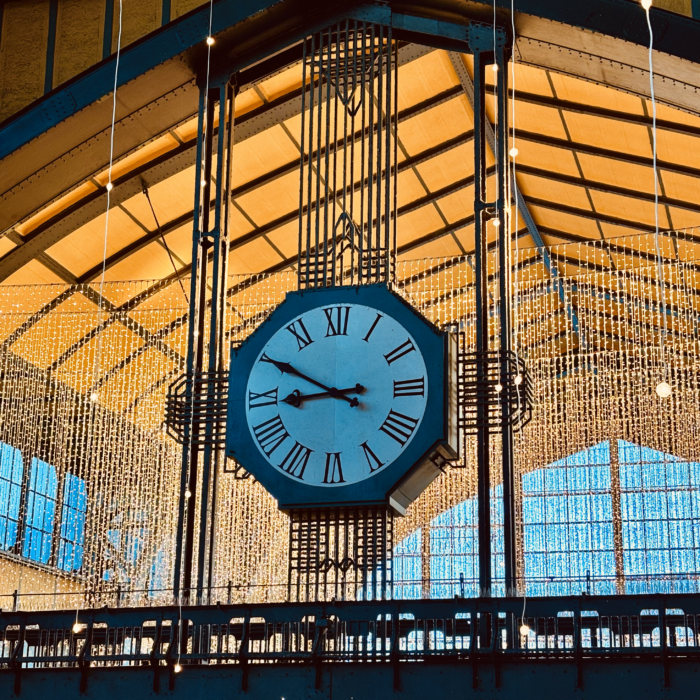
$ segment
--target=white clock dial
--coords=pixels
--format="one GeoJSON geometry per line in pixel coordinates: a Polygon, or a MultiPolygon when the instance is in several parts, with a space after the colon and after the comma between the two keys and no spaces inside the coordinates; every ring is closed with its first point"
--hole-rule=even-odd
{"type": "Polygon", "coordinates": [[[372,477],[395,461],[409,445],[423,420],[429,389],[426,365],[416,342],[401,324],[385,313],[363,305],[343,304],[315,308],[299,316],[272,336],[253,365],[246,388],[246,416],[251,435],[259,451],[270,464],[286,476],[309,485],[335,487],[359,482],[372,477]]]}

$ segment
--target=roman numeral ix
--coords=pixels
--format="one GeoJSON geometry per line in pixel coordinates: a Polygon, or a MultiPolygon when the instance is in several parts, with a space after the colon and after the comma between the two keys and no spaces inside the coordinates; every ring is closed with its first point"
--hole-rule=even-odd
{"type": "Polygon", "coordinates": [[[394,398],[398,397],[413,396],[424,396],[424,376],[419,379],[401,380],[400,381],[394,380],[394,398]]]}
{"type": "Polygon", "coordinates": [[[340,453],[326,453],[326,458],[325,473],[323,482],[327,484],[346,483],[343,476],[340,453]]]}
{"type": "Polygon", "coordinates": [[[330,307],[323,309],[327,319],[328,325],[326,337],[341,335],[347,335],[350,307],[330,307]]]}
{"type": "Polygon", "coordinates": [[[278,388],[262,393],[256,393],[249,389],[249,409],[272,405],[277,405],[278,397],[278,388]]]}
{"type": "Polygon", "coordinates": [[[416,350],[411,340],[406,340],[405,342],[387,354],[384,355],[386,360],[389,365],[404,356],[416,350]]]}
{"type": "Polygon", "coordinates": [[[403,447],[411,437],[415,429],[418,424],[418,420],[390,409],[388,417],[379,429],[397,442],[403,447]]]}
{"type": "Polygon", "coordinates": [[[279,415],[278,415],[252,428],[254,435],[263,452],[269,457],[289,435],[279,415]]]}
{"type": "Polygon", "coordinates": [[[360,445],[363,450],[368,463],[369,467],[371,473],[377,470],[382,467],[385,463],[381,461],[369,446],[366,441],[360,445]]]}
{"type": "Polygon", "coordinates": [[[279,467],[293,477],[303,480],[304,473],[312,450],[295,441],[295,444],[279,465],[279,467]]]}
{"type": "Polygon", "coordinates": [[[298,319],[285,328],[293,335],[297,342],[299,351],[303,349],[314,342],[311,338],[301,319],[298,319]]]}

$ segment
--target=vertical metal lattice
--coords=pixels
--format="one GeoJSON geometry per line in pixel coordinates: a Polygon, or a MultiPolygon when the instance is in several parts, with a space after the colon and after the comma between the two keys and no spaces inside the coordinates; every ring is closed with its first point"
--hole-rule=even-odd
{"type": "Polygon", "coordinates": [[[340,600],[367,600],[390,599],[392,595],[393,512],[385,506],[363,508],[298,510],[290,513],[288,600],[298,602],[340,600]]]}
{"type": "Polygon", "coordinates": [[[393,279],[396,253],[397,55],[390,28],[351,20],[346,20],[311,36],[304,44],[301,142],[301,175],[299,229],[299,289],[388,282],[393,279]]]}

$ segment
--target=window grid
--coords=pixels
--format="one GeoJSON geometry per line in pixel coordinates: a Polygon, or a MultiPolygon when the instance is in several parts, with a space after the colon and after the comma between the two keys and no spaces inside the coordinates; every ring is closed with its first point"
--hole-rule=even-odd
{"type": "Polygon", "coordinates": [[[57,484],[56,470],[54,466],[36,458],[31,461],[30,477],[27,493],[23,553],[24,557],[47,565],[51,559],[56,506],[57,484]]]}
{"type": "Polygon", "coordinates": [[[7,444],[0,442],[0,549],[8,550],[15,546],[18,536],[23,473],[23,462],[21,452],[7,444]]]}
{"type": "Polygon", "coordinates": [[[57,563],[58,568],[65,571],[76,571],[80,569],[83,563],[84,543],[84,533],[87,502],[86,488],[84,480],[68,472],[64,480],[60,538],[57,563]]]}

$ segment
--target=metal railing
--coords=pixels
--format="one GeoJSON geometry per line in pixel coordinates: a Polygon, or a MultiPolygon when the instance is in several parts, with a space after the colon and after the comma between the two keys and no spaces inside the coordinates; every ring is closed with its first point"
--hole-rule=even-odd
{"type": "Polygon", "coordinates": [[[381,661],[397,663],[432,657],[466,658],[485,655],[571,658],[621,656],[660,658],[674,655],[700,657],[700,595],[645,596],[473,599],[282,604],[263,605],[135,608],[3,613],[0,617],[0,669],[131,666],[163,666],[175,673],[190,665],[296,662],[381,661]]]}

